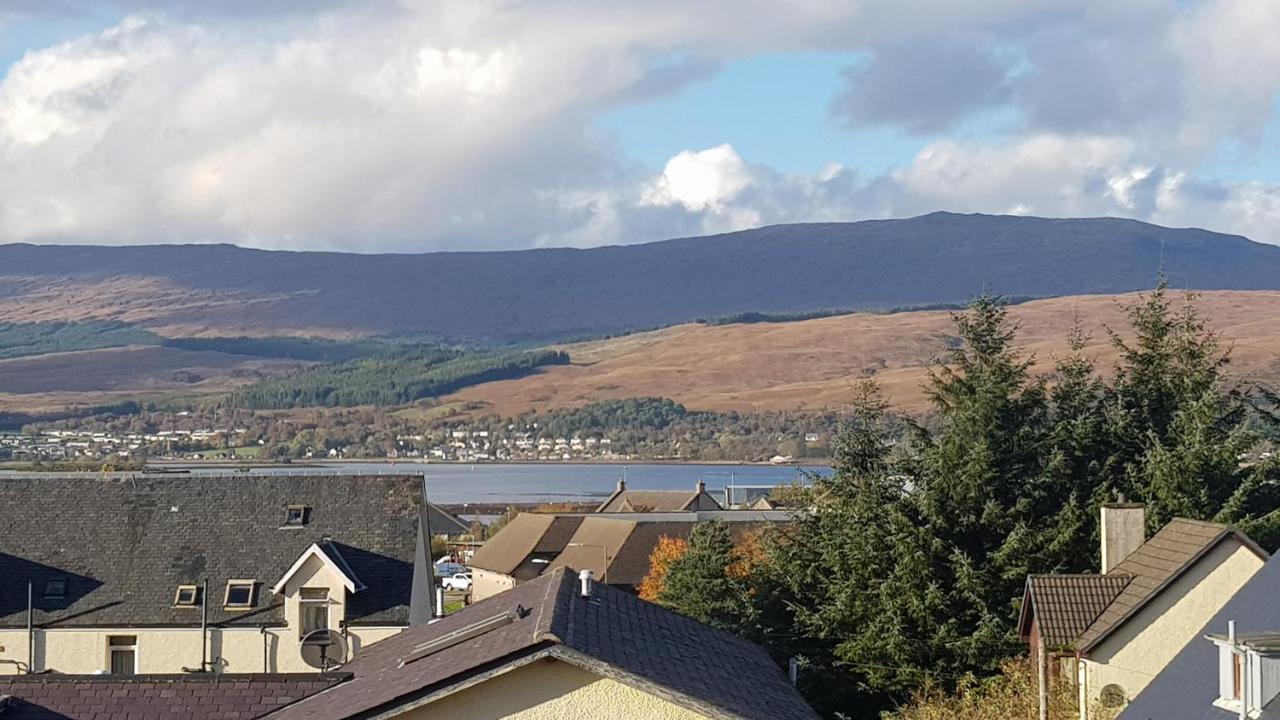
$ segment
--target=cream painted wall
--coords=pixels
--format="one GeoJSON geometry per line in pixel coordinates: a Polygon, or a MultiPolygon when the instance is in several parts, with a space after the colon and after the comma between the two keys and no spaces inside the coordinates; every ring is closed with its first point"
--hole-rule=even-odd
{"type": "Polygon", "coordinates": [[[515,587],[515,579],[511,576],[479,568],[472,567],[472,595],[473,603],[511,589],[515,587]]]}
{"type": "Polygon", "coordinates": [[[1085,695],[1090,703],[1096,702],[1104,685],[1116,684],[1123,688],[1126,698],[1131,701],[1204,626],[1254,573],[1266,562],[1237,541],[1227,540],[1204,557],[1193,568],[1111,635],[1085,659],[1085,695]]]}
{"type": "Polygon", "coordinates": [[[398,716],[395,720],[495,720],[501,718],[524,720],[587,718],[595,720],[705,720],[708,716],[692,711],[661,698],[608,678],[602,677],[567,663],[549,659],[537,661],[398,716]]]}
{"type": "MultiPolygon", "coordinates": [[[[107,645],[109,636],[132,635],[137,638],[137,668],[140,673],[182,673],[184,667],[198,667],[201,657],[201,638],[199,628],[76,629],[59,628],[36,631],[35,670],[51,669],[68,674],[94,674],[108,669],[107,645]]],[[[264,672],[264,639],[267,647],[267,672],[314,672],[301,658],[295,632],[285,627],[267,628],[266,636],[257,628],[209,628],[209,657],[220,659],[215,672],[240,673],[264,672]]],[[[27,635],[25,630],[2,630],[0,636],[0,675],[25,673],[27,658],[27,635]]],[[[355,627],[349,629],[348,637],[353,655],[365,646],[401,632],[402,627],[355,627]]]]}

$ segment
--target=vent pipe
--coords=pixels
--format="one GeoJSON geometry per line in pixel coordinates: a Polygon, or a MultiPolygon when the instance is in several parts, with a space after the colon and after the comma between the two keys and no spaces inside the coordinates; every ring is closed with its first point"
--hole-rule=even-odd
{"type": "Polygon", "coordinates": [[[441,618],[445,616],[445,612],[444,608],[445,604],[445,589],[441,586],[436,588],[436,601],[434,611],[434,617],[441,618]]]}
{"type": "Polygon", "coordinates": [[[586,598],[592,596],[594,574],[592,570],[585,569],[580,571],[579,575],[580,583],[580,593],[581,597],[586,598]]]}

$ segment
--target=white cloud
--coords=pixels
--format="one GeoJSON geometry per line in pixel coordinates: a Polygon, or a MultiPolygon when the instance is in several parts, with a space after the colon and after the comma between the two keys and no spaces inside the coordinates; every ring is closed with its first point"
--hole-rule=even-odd
{"type": "Polygon", "coordinates": [[[1280,5],[1268,0],[1210,0],[1190,6],[1171,0],[989,0],[917,3],[739,0],[588,3],[563,0],[529,3],[478,0],[282,3],[125,0],[140,16],[112,29],[26,54],[0,81],[0,240],[119,243],[229,241],[265,247],[323,247],[356,250],[416,250],[630,242],[782,222],[841,220],[907,215],[939,209],[1055,215],[1118,215],[1243,232],[1279,243],[1280,190],[1252,182],[1202,182],[1186,172],[1224,141],[1255,142],[1274,115],[1280,80],[1280,5]],[[817,173],[781,173],[727,144],[681,151],[660,168],[641,167],[593,125],[601,111],[680,87],[718,64],[758,53],[837,49],[870,57],[832,108],[845,121],[927,134],[917,155],[881,175],[866,175],[841,156],[817,173]],[[1017,118],[997,134],[970,125],[992,111],[1017,118]]]}
{"type": "Polygon", "coordinates": [[[709,209],[714,212],[722,211],[725,203],[731,200],[752,183],[751,171],[731,145],[723,144],[703,151],[682,151],[668,161],[660,178],[642,194],[642,203],[652,205],[681,205],[689,210],[698,211],[709,209]]]}

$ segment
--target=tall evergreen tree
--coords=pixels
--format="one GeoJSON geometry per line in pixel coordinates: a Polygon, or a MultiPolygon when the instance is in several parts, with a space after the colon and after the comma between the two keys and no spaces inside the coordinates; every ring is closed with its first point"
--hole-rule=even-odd
{"type": "Polygon", "coordinates": [[[688,546],[684,553],[670,562],[663,584],[656,597],[659,603],[685,615],[718,628],[749,634],[753,623],[753,612],[747,580],[729,571],[737,560],[729,527],[720,520],[696,524],[690,535],[688,546]]]}

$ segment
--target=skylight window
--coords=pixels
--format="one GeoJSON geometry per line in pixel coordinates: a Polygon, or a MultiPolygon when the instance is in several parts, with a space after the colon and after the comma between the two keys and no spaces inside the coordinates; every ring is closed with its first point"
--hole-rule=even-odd
{"type": "Polygon", "coordinates": [[[179,585],[176,591],[174,602],[174,607],[196,607],[198,600],[198,587],[195,585],[179,585]]]}
{"type": "Polygon", "coordinates": [[[252,580],[229,580],[227,586],[224,601],[224,607],[230,609],[244,609],[253,607],[254,590],[256,583],[252,580]]]}
{"type": "Polygon", "coordinates": [[[62,579],[48,580],[45,585],[44,596],[47,599],[63,599],[66,595],[66,580],[62,579]]]}
{"type": "Polygon", "coordinates": [[[304,505],[291,505],[287,507],[284,526],[289,527],[298,527],[306,525],[309,520],[310,508],[304,505]]]}

